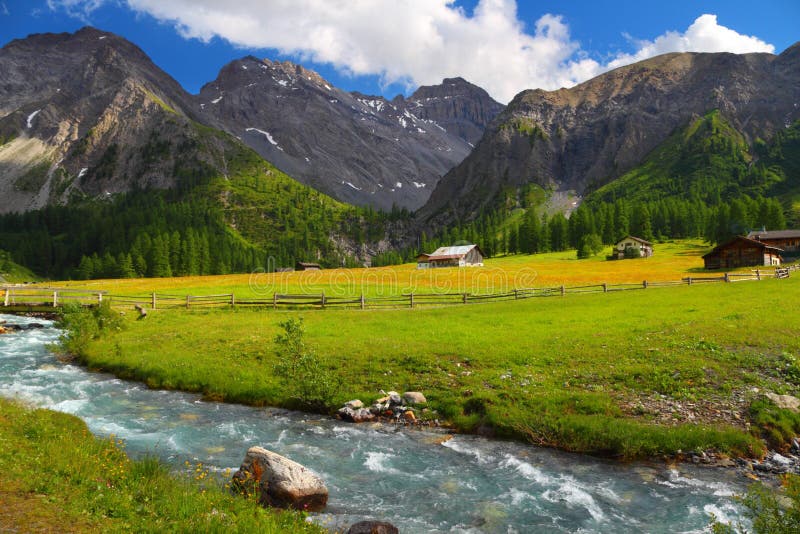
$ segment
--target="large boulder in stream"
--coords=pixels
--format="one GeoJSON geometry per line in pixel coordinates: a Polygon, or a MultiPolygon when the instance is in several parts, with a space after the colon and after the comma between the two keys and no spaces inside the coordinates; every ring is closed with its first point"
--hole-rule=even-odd
{"type": "Polygon", "coordinates": [[[239,469],[233,476],[233,486],[242,491],[259,491],[259,503],[265,506],[311,511],[322,511],[327,503],[328,491],[324,481],[315,473],[298,463],[261,447],[256,446],[249,449],[239,469]]]}

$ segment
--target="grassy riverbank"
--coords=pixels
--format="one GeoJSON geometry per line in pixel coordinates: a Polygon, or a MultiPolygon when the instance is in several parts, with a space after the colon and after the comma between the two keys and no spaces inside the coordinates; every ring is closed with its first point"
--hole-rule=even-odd
{"type": "Polygon", "coordinates": [[[213,400],[293,407],[290,388],[272,372],[278,360],[273,342],[279,323],[291,317],[304,316],[308,342],[338,384],[330,409],[355,396],[368,403],[379,396],[379,390],[422,390],[437,413],[463,431],[492,430],[498,434],[571,450],[632,458],[708,448],[737,455],[758,455],[764,448],[759,436],[767,431],[776,442],[800,430],[800,421],[763,403],[750,404],[763,390],[796,394],[800,385],[800,369],[793,360],[800,352],[800,314],[795,296],[800,293],[800,279],[699,285],[431,309],[360,311],[185,310],[157,311],[138,321],[128,313],[122,329],[89,342],[80,358],[91,367],[146,382],[149,386],[201,392],[213,400]]]}
{"type": "Polygon", "coordinates": [[[299,514],[262,509],[256,502],[230,494],[216,482],[208,479],[202,467],[195,471],[195,480],[170,474],[166,467],[151,458],[133,462],[127,457],[119,442],[97,439],[91,435],[83,422],[72,416],[45,410],[30,409],[8,400],[0,399],[0,532],[5,532],[266,532],[270,533],[299,532],[323,532],[309,524],[299,514]]]}

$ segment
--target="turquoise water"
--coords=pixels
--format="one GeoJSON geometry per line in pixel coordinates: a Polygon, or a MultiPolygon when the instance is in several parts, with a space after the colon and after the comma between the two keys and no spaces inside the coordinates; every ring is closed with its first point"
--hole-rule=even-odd
{"type": "Polygon", "coordinates": [[[478,532],[505,533],[558,532],[706,532],[710,512],[726,520],[740,520],[740,510],[731,497],[744,489],[732,471],[684,466],[669,470],[662,465],[624,464],[473,436],[457,436],[441,445],[436,443],[442,433],[398,429],[385,425],[355,425],[287,411],[205,402],[190,394],[149,390],[141,385],[58,362],[45,348],[58,338],[58,331],[47,321],[1,316],[10,322],[42,322],[48,328],[0,336],[0,395],[80,416],[95,434],[105,436],[112,434],[125,440],[129,454],[154,453],[180,470],[185,462],[202,462],[215,470],[236,469],[250,446],[261,445],[310,467],[324,477],[331,495],[326,513],[313,516],[315,522],[338,528],[366,518],[388,520],[405,532],[478,532]]]}

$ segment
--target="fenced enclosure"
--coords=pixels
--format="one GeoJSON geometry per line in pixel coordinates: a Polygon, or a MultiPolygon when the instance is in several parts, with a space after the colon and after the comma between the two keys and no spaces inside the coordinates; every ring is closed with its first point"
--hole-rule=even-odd
{"type": "Polygon", "coordinates": [[[590,293],[605,293],[684,285],[757,281],[773,278],[778,279],[788,278],[791,272],[800,269],[800,264],[772,269],[754,269],[750,272],[725,273],[712,276],[687,277],[674,281],[645,281],[641,283],[597,284],[578,286],[565,286],[530,288],[520,288],[489,294],[457,292],[439,293],[411,293],[387,296],[367,296],[363,294],[354,296],[327,295],[323,292],[312,294],[283,294],[277,293],[261,298],[237,298],[234,293],[203,295],[172,295],[152,292],[146,295],[116,295],[92,289],[43,287],[24,285],[12,285],[0,286],[0,293],[3,297],[3,307],[10,311],[56,310],[67,303],[77,303],[88,306],[106,302],[115,307],[140,307],[154,310],[179,308],[188,309],[219,307],[257,307],[267,309],[382,309],[464,305],[498,301],[509,301],[543,297],[564,297],[570,295],[590,293]]]}

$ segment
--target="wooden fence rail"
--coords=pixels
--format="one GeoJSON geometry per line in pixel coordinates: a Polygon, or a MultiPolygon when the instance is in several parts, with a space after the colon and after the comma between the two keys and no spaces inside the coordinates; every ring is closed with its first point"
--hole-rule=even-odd
{"type": "Polygon", "coordinates": [[[464,292],[450,293],[412,293],[397,295],[368,297],[364,295],[331,296],[322,292],[318,294],[274,294],[270,297],[252,298],[237,298],[234,293],[201,295],[177,295],[150,293],[146,295],[112,295],[105,291],[75,288],[35,287],[24,285],[14,285],[0,286],[0,296],[5,308],[55,308],[71,303],[94,305],[107,301],[113,306],[148,306],[152,309],[175,308],[199,308],[229,306],[272,308],[322,308],[380,309],[462,305],[486,302],[551,297],[588,293],[603,293],[663,287],[724,282],[755,281],[770,278],[782,279],[790,277],[790,273],[800,269],[800,264],[777,268],[771,271],[758,268],[749,273],[725,273],[720,276],[693,276],[671,281],[644,281],[640,283],[602,284],[532,288],[517,288],[497,293],[477,294],[464,292]]]}

